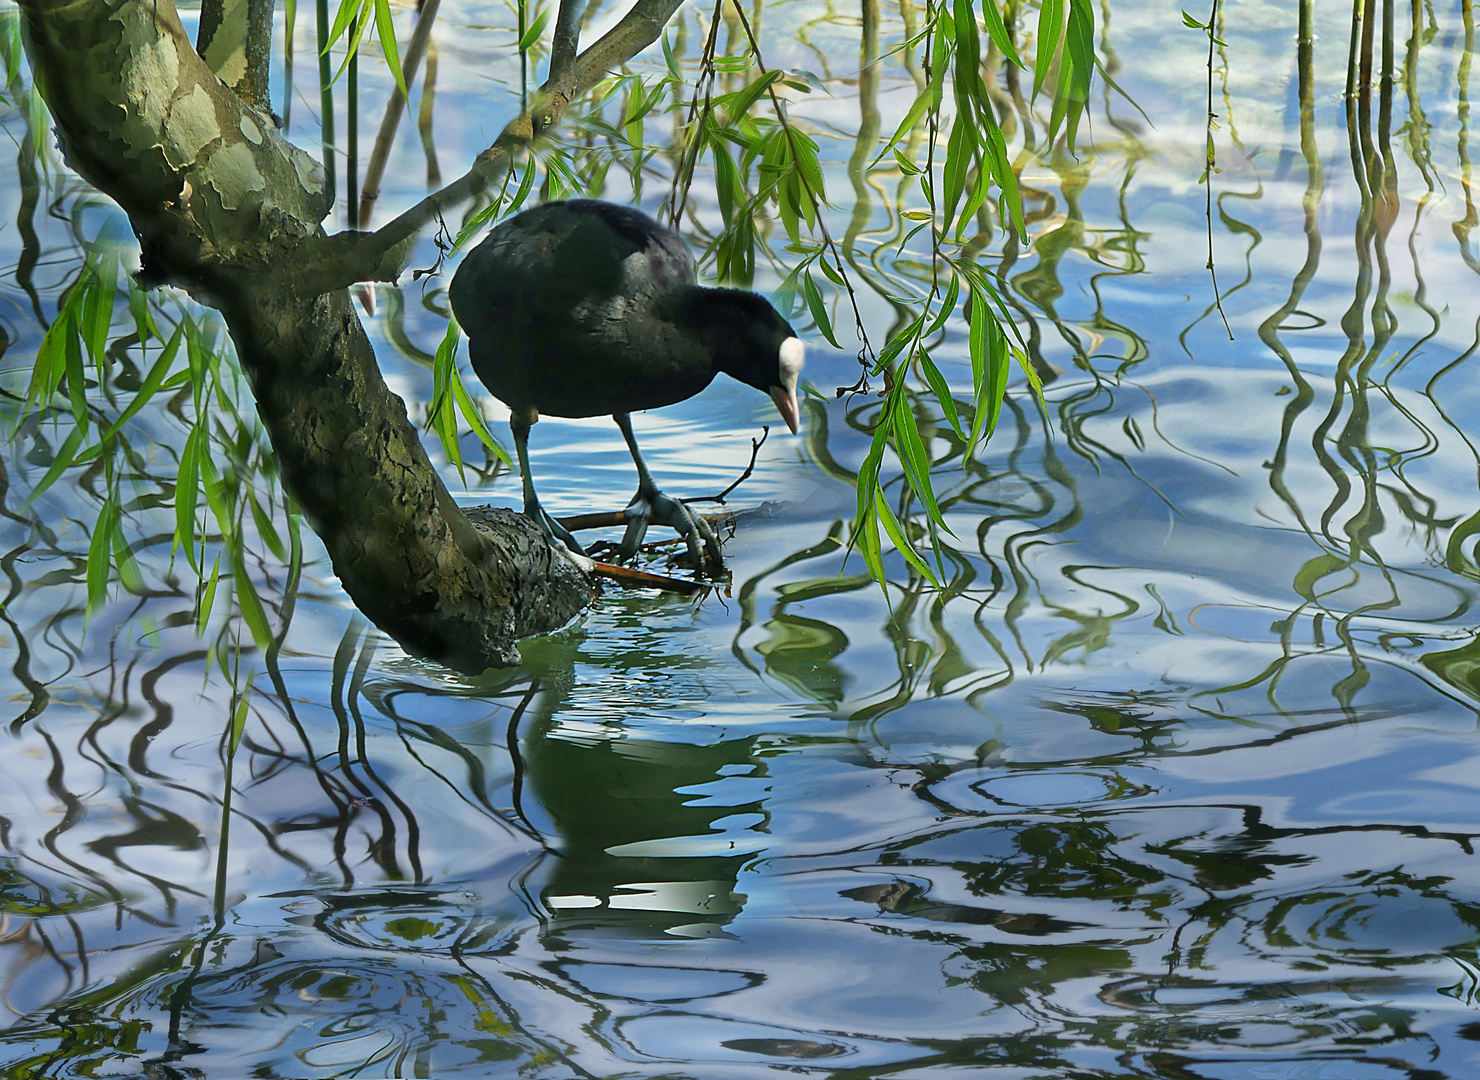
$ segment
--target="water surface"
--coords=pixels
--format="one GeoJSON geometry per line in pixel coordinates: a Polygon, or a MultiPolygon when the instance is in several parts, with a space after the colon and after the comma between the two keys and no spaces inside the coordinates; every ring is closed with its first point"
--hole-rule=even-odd
{"type": "MultiPolygon", "coordinates": [[[[11,706],[0,773],[0,1054],[12,1075],[501,1076],[569,1077],[954,1076],[1359,1080],[1474,1076],[1480,1028],[1477,706],[1477,293],[1467,127],[1471,35],[1459,11],[1435,12],[1395,93],[1389,198],[1353,158],[1345,99],[1346,15],[1322,9],[1303,99],[1294,11],[1241,2],[1225,9],[1215,64],[1212,234],[1223,316],[1206,270],[1204,36],[1151,4],[1102,10],[1104,55],[1119,86],[1094,102],[1077,155],[1021,153],[1031,244],[1016,245],[988,215],[978,257],[998,273],[1047,383],[1042,411],[1019,378],[992,441],[969,455],[928,393],[915,403],[950,531],[939,591],[890,553],[882,589],[845,550],[856,471],[868,448],[879,399],[832,393],[857,377],[852,355],[813,348],[804,439],[777,438],[767,400],[732,382],[636,423],[653,471],[675,495],[712,494],[740,473],[764,422],[774,428],[732,505],[747,510],[726,547],[733,585],[700,600],[612,591],[566,631],[526,643],[522,667],[469,680],[407,657],[355,616],[309,532],[300,582],[262,545],[253,572],[284,642],[275,659],[196,635],[194,573],[170,549],[166,497],[191,413],[183,401],[139,415],[130,533],[143,584],[86,615],[86,556],[103,491],[97,471],[77,467],[32,502],[67,422],[25,420],[3,454],[4,696],[11,706]],[[249,719],[234,765],[221,924],[214,920],[229,712],[250,674],[249,719]]],[[[915,96],[911,72],[891,57],[861,89],[857,13],[786,3],[763,12],[767,63],[815,71],[832,93],[792,105],[829,160],[830,230],[851,245],[869,333],[881,341],[897,314],[880,292],[928,288],[927,250],[891,248],[913,196],[887,162],[853,184],[846,165],[871,114],[890,132],[915,96]]],[[[39,177],[23,152],[6,196],[3,387],[21,393],[43,329],[95,238],[126,243],[127,224],[48,156],[39,177]]],[[[434,131],[444,173],[486,145],[515,107],[508,12],[451,0],[443,7],[434,131]]],[[[613,424],[542,420],[532,440],[541,492],[556,513],[623,504],[633,480],[613,424]]],[[[424,403],[444,310],[439,283],[384,297],[371,331],[391,385],[424,403]]],[[[518,502],[518,482],[496,469],[448,467],[449,485],[469,501],[518,502]]],[[[419,196],[422,146],[404,137],[389,169],[384,215],[419,196]]],[[[932,351],[967,407],[970,379],[965,324],[954,319],[932,351]]],[[[289,129],[308,147],[318,139],[303,37],[289,129]]],[[[25,75],[3,120],[18,145],[29,133],[25,75]]],[[[114,371],[91,391],[101,409],[129,389],[114,371]]],[[[704,228],[718,221],[702,172],[693,193],[704,228]]],[[[270,477],[245,472],[282,528],[270,477]]],[[[685,11],[690,66],[707,13],[685,11]]],[[[366,109],[385,99],[385,80],[366,67],[366,109]]],[[[897,41],[905,15],[886,6],[880,36],[897,41]]],[[[649,176],[640,201],[655,210],[668,188],[649,176]]],[[[630,183],[613,171],[605,195],[630,202],[630,183]]]]}

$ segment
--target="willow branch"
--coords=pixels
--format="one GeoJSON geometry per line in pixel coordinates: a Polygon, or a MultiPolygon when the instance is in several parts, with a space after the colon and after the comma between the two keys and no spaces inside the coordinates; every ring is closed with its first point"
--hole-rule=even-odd
{"type": "Polygon", "coordinates": [[[638,0],[620,22],[594,44],[579,54],[566,75],[550,78],[535,96],[530,108],[511,121],[491,146],[478,155],[472,168],[461,177],[428,196],[374,233],[343,233],[304,240],[293,254],[302,268],[295,282],[301,295],[323,294],[364,281],[395,282],[404,268],[412,244],[423,228],[500,180],[517,155],[528,150],[538,136],[559,122],[571,102],[654,42],[683,0],[638,0]]]}

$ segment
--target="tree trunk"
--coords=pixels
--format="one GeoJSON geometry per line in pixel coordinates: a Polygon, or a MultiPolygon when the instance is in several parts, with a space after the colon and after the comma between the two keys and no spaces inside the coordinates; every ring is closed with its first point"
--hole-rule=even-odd
{"type": "Polygon", "coordinates": [[[214,74],[189,43],[171,0],[64,3],[54,0],[22,0],[26,49],[69,164],[127,212],[142,246],[142,280],[175,284],[222,311],[282,468],[283,480],[322,539],[347,593],[363,612],[410,651],[468,671],[518,662],[517,638],[561,626],[588,604],[593,592],[585,577],[524,518],[504,513],[475,528],[457,508],[429,461],[401,400],[386,387],[346,291],[306,294],[296,268],[322,259],[333,243],[318,226],[330,208],[318,162],[280,137],[269,116],[247,104],[214,74]]]}

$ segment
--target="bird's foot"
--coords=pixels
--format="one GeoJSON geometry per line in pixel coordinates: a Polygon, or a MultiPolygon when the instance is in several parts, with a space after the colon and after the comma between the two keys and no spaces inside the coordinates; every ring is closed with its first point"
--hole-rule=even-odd
{"type": "Polygon", "coordinates": [[[551,542],[561,544],[578,555],[585,556],[586,552],[570,532],[555,519],[548,514],[538,502],[533,503],[525,502],[524,515],[534,521],[551,542]]]}
{"type": "Polygon", "coordinates": [[[631,557],[640,546],[650,523],[656,523],[673,528],[684,539],[693,564],[714,573],[722,572],[723,561],[719,543],[709,523],[682,504],[655,490],[639,491],[624,512],[628,524],[619,548],[620,555],[631,557]]]}

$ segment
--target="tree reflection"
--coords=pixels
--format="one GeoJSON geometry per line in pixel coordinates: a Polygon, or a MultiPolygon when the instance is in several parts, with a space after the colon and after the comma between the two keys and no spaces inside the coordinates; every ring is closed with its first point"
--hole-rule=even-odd
{"type": "MultiPolygon", "coordinates": [[[[162,405],[119,453],[141,524],[127,537],[146,587],[87,617],[87,532],[103,501],[96,469],[33,500],[65,437],[31,417],[0,459],[10,739],[0,806],[0,938],[6,1067],[17,1075],[98,1074],[144,1061],[161,1076],[198,1074],[699,1075],[788,1069],[873,1078],[990,1068],[1077,1077],[1207,1077],[1314,1070],[1456,1077],[1477,988],[1470,735],[1480,694],[1474,391],[1463,376],[1475,347],[1468,101],[1474,23],[1466,7],[1435,35],[1366,18],[1349,112],[1314,4],[1288,33],[1292,94],[1240,97],[1240,50],[1227,51],[1215,228],[1237,340],[1224,342],[1202,262],[1201,117],[1184,132],[1145,126],[1108,95],[1077,153],[1048,145],[1045,117],[997,52],[984,57],[1001,123],[1018,138],[1028,237],[984,202],[961,244],[1002,286],[1045,387],[1046,416],[1024,385],[1011,388],[992,442],[969,448],[929,393],[910,399],[946,522],[936,588],[896,553],[880,592],[848,546],[849,500],[882,411],[870,396],[808,401],[804,465],[760,463],[758,481],[796,494],[737,526],[734,592],[693,606],[643,595],[609,595],[584,623],[530,645],[524,668],[471,681],[405,659],[345,612],[313,542],[295,557],[260,445],[223,422],[211,445],[228,464],[275,646],[198,635],[200,597],[171,564],[168,509],[190,402],[162,405]],[[256,671],[222,821],[227,727],[246,660],[256,671]],[[289,559],[268,558],[274,528],[289,559]]],[[[833,223],[872,329],[901,324],[937,269],[929,242],[911,239],[907,178],[871,151],[927,77],[918,56],[882,46],[920,27],[926,8],[865,2],[788,19],[836,76],[812,124],[849,196],[833,223]]],[[[13,113],[21,176],[13,309],[47,309],[61,279],[85,263],[87,196],[66,185],[41,129],[13,113]]],[[[1135,10],[1105,20],[1110,73],[1137,82],[1160,118],[1182,83],[1156,72],[1135,10]]],[[[436,292],[422,305],[391,300],[381,323],[414,378],[430,352],[436,292]]],[[[954,314],[929,343],[969,421],[967,322],[954,314]]],[[[911,495],[885,470],[884,491],[921,551],[929,535],[911,495]]],[[[0,311],[12,352],[36,347],[39,326],[0,311]]],[[[145,367],[133,358],[95,389],[105,397],[145,367]]],[[[1281,71],[1285,38],[1249,35],[1281,71]]],[[[507,483],[490,457],[471,482],[507,483]]],[[[924,153],[923,125],[901,144],[924,153]]]]}

